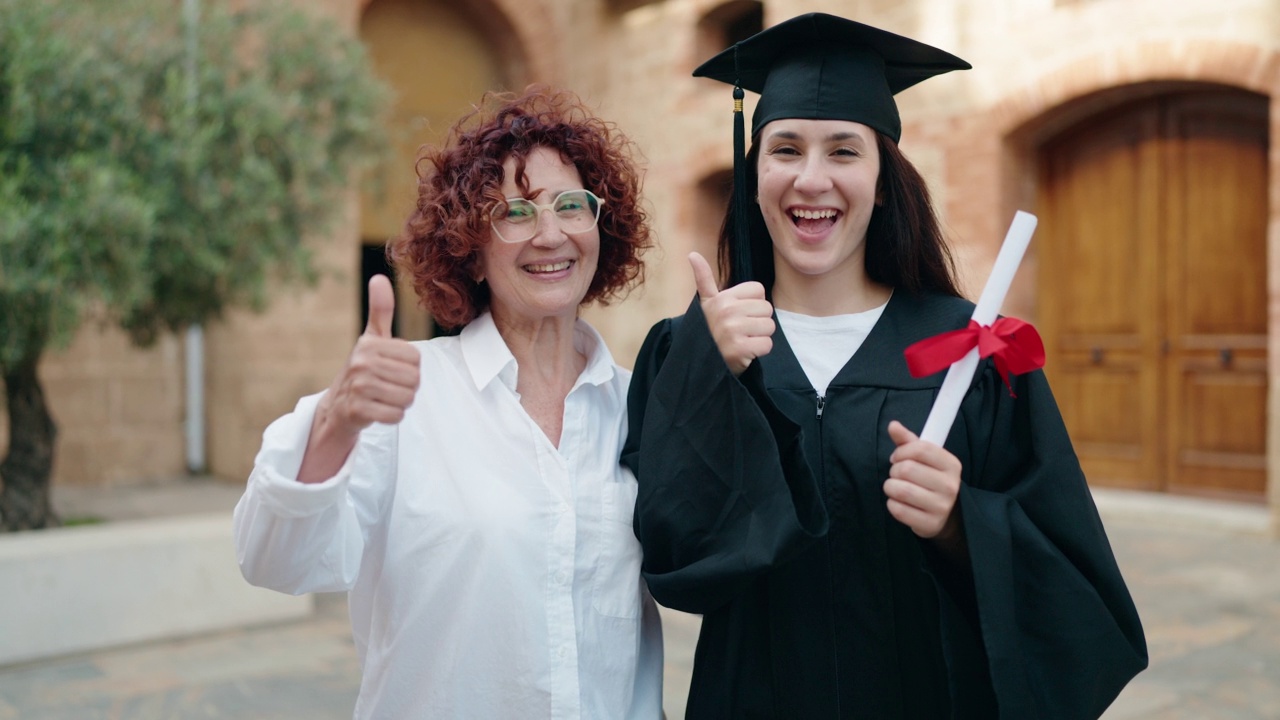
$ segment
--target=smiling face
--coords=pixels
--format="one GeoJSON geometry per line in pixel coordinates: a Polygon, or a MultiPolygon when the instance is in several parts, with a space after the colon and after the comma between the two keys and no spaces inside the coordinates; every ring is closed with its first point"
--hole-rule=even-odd
{"type": "MultiPolygon", "coordinates": [[[[598,225],[585,233],[566,234],[552,212],[539,212],[536,233],[531,239],[516,243],[503,242],[492,230],[490,240],[481,251],[480,270],[490,289],[490,306],[496,320],[508,324],[527,324],[553,318],[574,319],[594,277],[599,259],[600,239],[598,225]]],[[[526,157],[525,174],[529,190],[527,196],[515,182],[515,160],[509,157],[504,163],[504,177],[500,190],[505,198],[525,197],[539,205],[549,204],[560,192],[583,188],[583,180],[575,166],[564,161],[557,151],[539,147],[526,157]]]]}
{"type": "Polygon", "coordinates": [[[855,283],[865,279],[865,244],[868,225],[876,204],[880,159],[874,131],[862,124],[848,121],[787,119],[770,122],[760,131],[757,200],[773,243],[776,286],[846,275],[855,283]]]}

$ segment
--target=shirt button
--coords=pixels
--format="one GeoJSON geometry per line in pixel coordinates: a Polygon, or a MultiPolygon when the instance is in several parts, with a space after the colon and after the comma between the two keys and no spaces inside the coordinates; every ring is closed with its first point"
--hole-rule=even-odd
{"type": "Polygon", "coordinates": [[[567,655],[568,651],[566,646],[562,646],[557,649],[557,658],[563,658],[567,655]]]}
{"type": "Polygon", "coordinates": [[[569,579],[569,575],[566,571],[561,571],[556,574],[555,579],[557,583],[562,584],[566,583],[569,579]]]}

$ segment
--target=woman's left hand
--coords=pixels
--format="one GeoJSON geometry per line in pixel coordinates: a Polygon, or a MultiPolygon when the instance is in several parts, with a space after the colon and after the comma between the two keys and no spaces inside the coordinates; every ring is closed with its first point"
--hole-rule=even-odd
{"type": "Polygon", "coordinates": [[[888,498],[887,507],[892,516],[913,530],[919,537],[944,542],[951,540],[959,531],[959,514],[956,510],[962,465],[955,455],[933,443],[922,440],[896,420],[889,423],[888,432],[897,447],[890,457],[891,465],[888,479],[884,482],[883,489],[888,498]]]}

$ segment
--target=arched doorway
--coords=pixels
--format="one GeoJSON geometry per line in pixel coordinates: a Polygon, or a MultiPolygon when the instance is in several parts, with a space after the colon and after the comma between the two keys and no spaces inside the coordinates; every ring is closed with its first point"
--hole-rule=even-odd
{"type": "MultiPolygon", "coordinates": [[[[362,257],[363,280],[359,287],[365,305],[360,328],[367,313],[367,298],[363,289],[372,274],[390,272],[381,250],[387,240],[399,232],[416,201],[416,179],[414,164],[420,145],[441,143],[452,124],[472,107],[486,90],[499,90],[509,87],[501,58],[478,25],[454,3],[437,0],[371,0],[360,20],[360,36],[366,45],[376,72],[392,86],[396,96],[390,127],[395,151],[380,179],[363,193],[361,205],[362,257]]],[[[397,282],[396,334],[407,339],[423,339],[435,334],[431,320],[417,304],[411,286],[397,282]]]]}
{"type": "Polygon", "coordinates": [[[1268,192],[1268,99],[1255,93],[1202,85],[1171,89],[1090,117],[1043,143],[1039,155],[1039,320],[1049,356],[1047,368],[1066,422],[1091,484],[1264,501],[1267,374],[1266,231],[1268,192]]]}

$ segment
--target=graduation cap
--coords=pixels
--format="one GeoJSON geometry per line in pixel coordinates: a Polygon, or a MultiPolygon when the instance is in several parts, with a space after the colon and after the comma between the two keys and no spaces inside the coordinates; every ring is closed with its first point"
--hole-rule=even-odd
{"type": "Polygon", "coordinates": [[[729,47],[694,70],[693,76],[711,78],[734,86],[734,213],[735,230],[732,277],[741,280],[752,278],[746,230],[745,143],[742,110],[743,89],[760,94],[752,121],[752,136],[771,121],[782,119],[844,120],[862,123],[898,142],[902,127],[893,95],[928,78],[948,71],[972,68],[967,62],[932,46],[857,22],[824,13],[808,13],[780,23],[729,47]]]}

